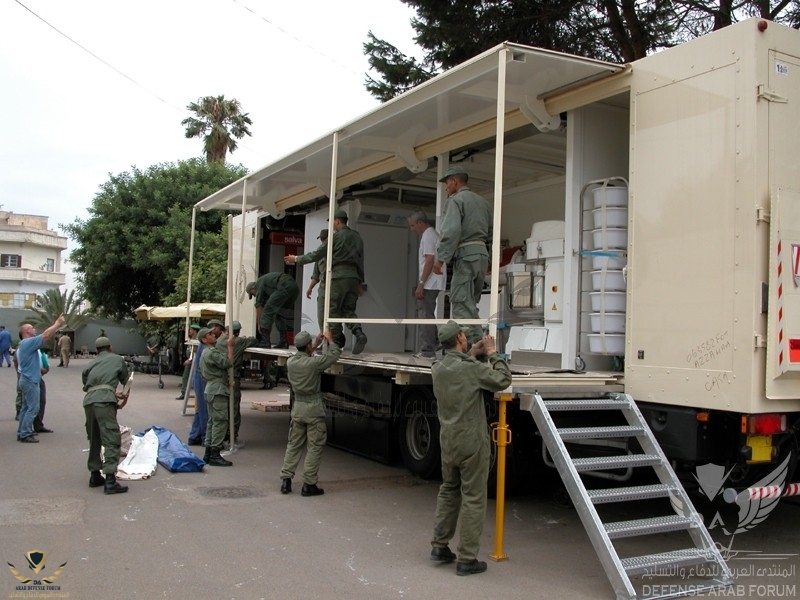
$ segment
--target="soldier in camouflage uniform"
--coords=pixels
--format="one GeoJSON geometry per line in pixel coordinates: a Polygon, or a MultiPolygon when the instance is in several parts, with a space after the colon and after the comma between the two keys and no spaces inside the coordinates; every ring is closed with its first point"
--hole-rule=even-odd
{"type": "Polygon", "coordinates": [[[312,338],[308,332],[302,331],[295,338],[297,352],[288,359],[287,366],[288,376],[294,397],[291,413],[291,422],[287,447],[281,473],[282,482],[281,493],[286,494],[291,492],[291,482],[303,451],[306,446],[306,457],[304,466],[303,485],[301,492],[302,496],[314,496],[323,494],[324,490],[317,486],[319,465],[321,461],[321,454],[326,442],[325,410],[320,391],[321,374],[339,358],[341,349],[334,343],[330,328],[316,338],[316,344],[312,345],[312,338]],[[328,347],[321,356],[313,356],[315,345],[320,343],[324,337],[328,342],[328,347]]]}
{"type": "Polygon", "coordinates": [[[234,358],[233,352],[235,340],[233,336],[228,337],[224,352],[215,346],[216,339],[213,332],[207,328],[203,328],[198,333],[198,338],[205,347],[201,355],[199,366],[202,376],[207,381],[204,393],[208,408],[208,423],[206,433],[206,449],[203,461],[212,466],[232,466],[231,462],[222,457],[220,453],[223,447],[224,439],[229,423],[229,404],[230,392],[228,370],[232,367],[234,358]]]}
{"type": "MultiPolygon", "coordinates": [[[[347,227],[348,217],[346,211],[339,209],[334,214],[334,234],[332,238],[332,262],[330,288],[330,318],[357,318],[356,309],[358,298],[363,293],[364,271],[363,241],[359,233],[347,227]]],[[[362,329],[360,323],[348,321],[347,325],[354,337],[353,354],[360,354],[366,346],[367,338],[362,329]]],[[[323,245],[312,252],[302,256],[288,255],[285,259],[286,264],[306,264],[317,261],[326,251],[323,245]]],[[[337,345],[344,348],[345,340],[342,323],[331,323],[330,327],[337,345]]]]}
{"type": "Polygon", "coordinates": [[[255,295],[255,304],[257,312],[258,331],[263,343],[269,346],[273,323],[274,323],[279,334],[279,341],[275,348],[288,348],[287,325],[285,320],[279,312],[283,309],[292,309],[299,294],[298,285],[293,277],[283,272],[273,272],[261,276],[258,280],[247,284],[246,290],[251,300],[255,295]]]}
{"type": "MultiPolygon", "coordinates": [[[[448,200],[441,224],[441,236],[438,248],[438,259],[433,268],[435,274],[441,274],[443,265],[453,260],[454,265],[450,287],[451,318],[456,319],[479,319],[478,306],[480,299],[485,275],[488,269],[489,255],[486,244],[491,240],[492,214],[490,205],[485,199],[470,190],[467,184],[469,176],[461,166],[453,166],[448,169],[439,181],[445,183],[448,196],[448,200]]],[[[469,342],[474,343],[482,338],[481,328],[476,325],[469,328],[469,342]]]]}
{"type": "Polygon", "coordinates": [[[83,391],[86,392],[83,402],[86,432],[90,444],[87,464],[90,474],[89,487],[104,487],[104,494],[126,493],[129,487],[117,483],[115,476],[119,461],[121,441],[121,436],[117,419],[117,411],[125,406],[128,396],[116,391],[117,384],[126,384],[129,377],[129,370],[123,358],[113,352],[109,338],[100,336],[95,343],[97,355],[82,372],[83,391]],[[102,462],[100,457],[101,445],[104,449],[102,462]]]}
{"type": "MultiPolygon", "coordinates": [[[[241,398],[241,374],[244,358],[245,350],[250,347],[256,346],[258,342],[257,338],[250,336],[240,336],[241,326],[240,321],[233,321],[231,327],[234,338],[233,363],[233,376],[234,386],[233,390],[234,398],[234,426],[235,444],[236,448],[242,448],[245,442],[239,438],[239,431],[241,423],[241,414],[240,410],[241,398]]],[[[227,334],[216,340],[216,346],[221,352],[226,352],[227,342],[227,334]]]]}
{"type": "Polygon", "coordinates": [[[458,558],[457,575],[467,575],[484,572],[487,567],[486,563],[477,559],[486,508],[487,480],[490,463],[490,441],[482,390],[497,392],[510,386],[512,378],[508,363],[495,352],[495,340],[487,334],[467,351],[468,341],[464,329],[452,320],[439,328],[438,337],[446,356],[440,361],[434,363],[431,370],[440,426],[442,481],[438,495],[432,543],[431,560],[449,563],[458,558]],[[456,555],[447,547],[455,532],[460,517],[460,538],[456,555]],[[488,355],[488,365],[475,359],[480,354],[488,355]]]}

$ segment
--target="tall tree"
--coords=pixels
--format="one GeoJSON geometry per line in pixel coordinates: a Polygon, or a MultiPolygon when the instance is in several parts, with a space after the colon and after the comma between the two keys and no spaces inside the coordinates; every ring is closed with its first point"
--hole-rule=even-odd
{"type": "Polygon", "coordinates": [[[800,22],[800,0],[622,0],[428,0],[400,0],[417,11],[410,24],[416,33],[414,40],[424,53],[420,60],[401,53],[397,47],[370,32],[363,46],[371,68],[379,76],[366,78],[365,86],[372,95],[383,102],[505,40],[612,62],[631,62],[651,53],[732,23],[746,16],[759,16],[797,27],[800,22]]]}
{"type": "MultiPolygon", "coordinates": [[[[97,312],[115,318],[129,318],[135,308],[142,304],[157,305],[176,290],[176,282],[184,271],[190,240],[192,205],[247,173],[243,166],[231,167],[221,163],[207,163],[201,159],[192,159],[174,164],[169,163],[153,166],[143,172],[135,167],[129,172],[111,176],[94,198],[89,219],[61,226],[79,246],[71,254],[81,291],[97,312]]],[[[197,213],[196,228],[202,240],[207,240],[204,235],[220,236],[225,223],[223,211],[197,213]]],[[[201,262],[207,248],[213,251],[217,246],[208,241],[196,245],[195,254],[201,262]]],[[[209,283],[224,291],[225,277],[218,281],[209,283]]],[[[195,277],[206,278],[201,271],[195,277]]]]}
{"type": "Polygon", "coordinates": [[[237,140],[251,135],[248,126],[253,124],[248,113],[242,113],[240,102],[236,99],[226,100],[223,95],[202,97],[196,102],[190,103],[186,108],[196,116],[186,118],[180,123],[186,127],[185,138],[203,137],[205,155],[208,162],[225,162],[227,152],[233,152],[238,148],[237,140]]]}

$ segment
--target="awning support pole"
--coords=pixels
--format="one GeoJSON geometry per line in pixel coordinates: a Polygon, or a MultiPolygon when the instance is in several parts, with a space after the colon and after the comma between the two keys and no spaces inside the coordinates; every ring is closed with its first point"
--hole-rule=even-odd
{"type": "Polygon", "coordinates": [[[189,322],[191,306],[191,292],[193,268],[194,247],[197,205],[194,205],[192,211],[190,240],[189,259],[189,264],[187,282],[187,290],[186,301],[187,305],[185,325],[184,338],[188,339],[189,322]]]}
{"type": "Polygon", "coordinates": [[[329,230],[328,241],[326,249],[325,284],[324,306],[323,319],[323,334],[326,327],[329,327],[330,300],[332,260],[332,249],[335,232],[334,229],[334,216],[336,205],[336,197],[338,157],[339,131],[334,131],[332,141],[331,174],[331,179],[329,197],[329,218],[328,216],[329,230]]]}
{"type": "Polygon", "coordinates": [[[498,53],[498,69],[497,92],[495,167],[493,220],[492,218],[493,232],[491,252],[491,287],[489,325],[491,335],[496,337],[497,331],[499,284],[499,269],[501,252],[500,243],[502,211],[504,152],[506,69],[509,51],[507,49],[498,53]]]}

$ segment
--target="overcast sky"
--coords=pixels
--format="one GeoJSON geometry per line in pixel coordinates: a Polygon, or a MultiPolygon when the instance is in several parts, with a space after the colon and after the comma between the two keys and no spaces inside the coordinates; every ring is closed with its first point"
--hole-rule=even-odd
{"type": "Polygon", "coordinates": [[[363,88],[368,65],[362,49],[369,30],[408,53],[416,53],[410,21],[414,13],[399,0],[111,0],[0,0],[0,115],[0,203],[3,211],[50,216],[50,229],[88,217],[87,209],[107,175],[203,155],[201,139],[186,140],[181,120],[189,116],[186,105],[208,94],[238,99],[252,119],[251,133],[227,159],[253,170],[266,165],[375,107],[378,103],[363,88]]]}

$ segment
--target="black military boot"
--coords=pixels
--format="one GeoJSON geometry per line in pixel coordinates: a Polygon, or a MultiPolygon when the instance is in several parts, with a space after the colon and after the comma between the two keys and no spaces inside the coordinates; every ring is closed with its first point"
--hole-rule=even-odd
{"type": "Polygon", "coordinates": [[[273,347],[279,349],[288,349],[289,346],[286,332],[279,332],[279,342],[273,347]]]}
{"type": "Polygon", "coordinates": [[[289,478],[283,478],[280,490],[282,494],[287,494],[292,492],[291,479],[289,478]]]}
{"type": "Polygon", "coordinates": [[[204,463],[208,463],[211,457],[212,452],[211,448],[207,446],[205,449],[205,452],[203,458],[204,463]]]}
{"type": "Polygon", "coordinates": [[[92,471],[90,476],[89,485],[91,488],[104,486],[106,480],[100,471],[92,471]]]}
{"type": "Polygon", "coordinates": [[[115,474],[107,474],[105,478],[104,487],[104,494],[111,494],[124,493],[128,491],[128,487],[121,485],[117,482],[115,474]]]}
{"type": "Polygon", "coordinates": [[[457,562],[457,576],[464,576],[482,573],[487,570],[487,563],[476,559],[471,560],[473,561],[463,562],[457,562]]]}
{"type": "Polygon", "coordinates": [[[324,494],[324,489],[320,488],[315,484],[304,484],[301,490],[301,495],[306,497],[311,496],[315,496],[324,494]]]}
{"type": "Polygon", "coordinates": [[[232,462],[227,460],[221,456],[220,451],[221,453],[221,448],[215,448],[211,450],[211,454],[207,464],[211,466],[231,466],[234,464],[232,462]]]}
{"type": "Polygon", "coordinates": [[[343,332],[334,338],[334,341],[339,348],[343,350],[344,348],[346,343],[346,339],[344,334],[343,332]]]}
{"type": "Polygon", "coordinates": [[[355,339],[352,351],[353,354],[360,354],[364,349],[367,343],[367,337],[361,329],[362,328],[356,328],[353,332],[355,339]]]}

